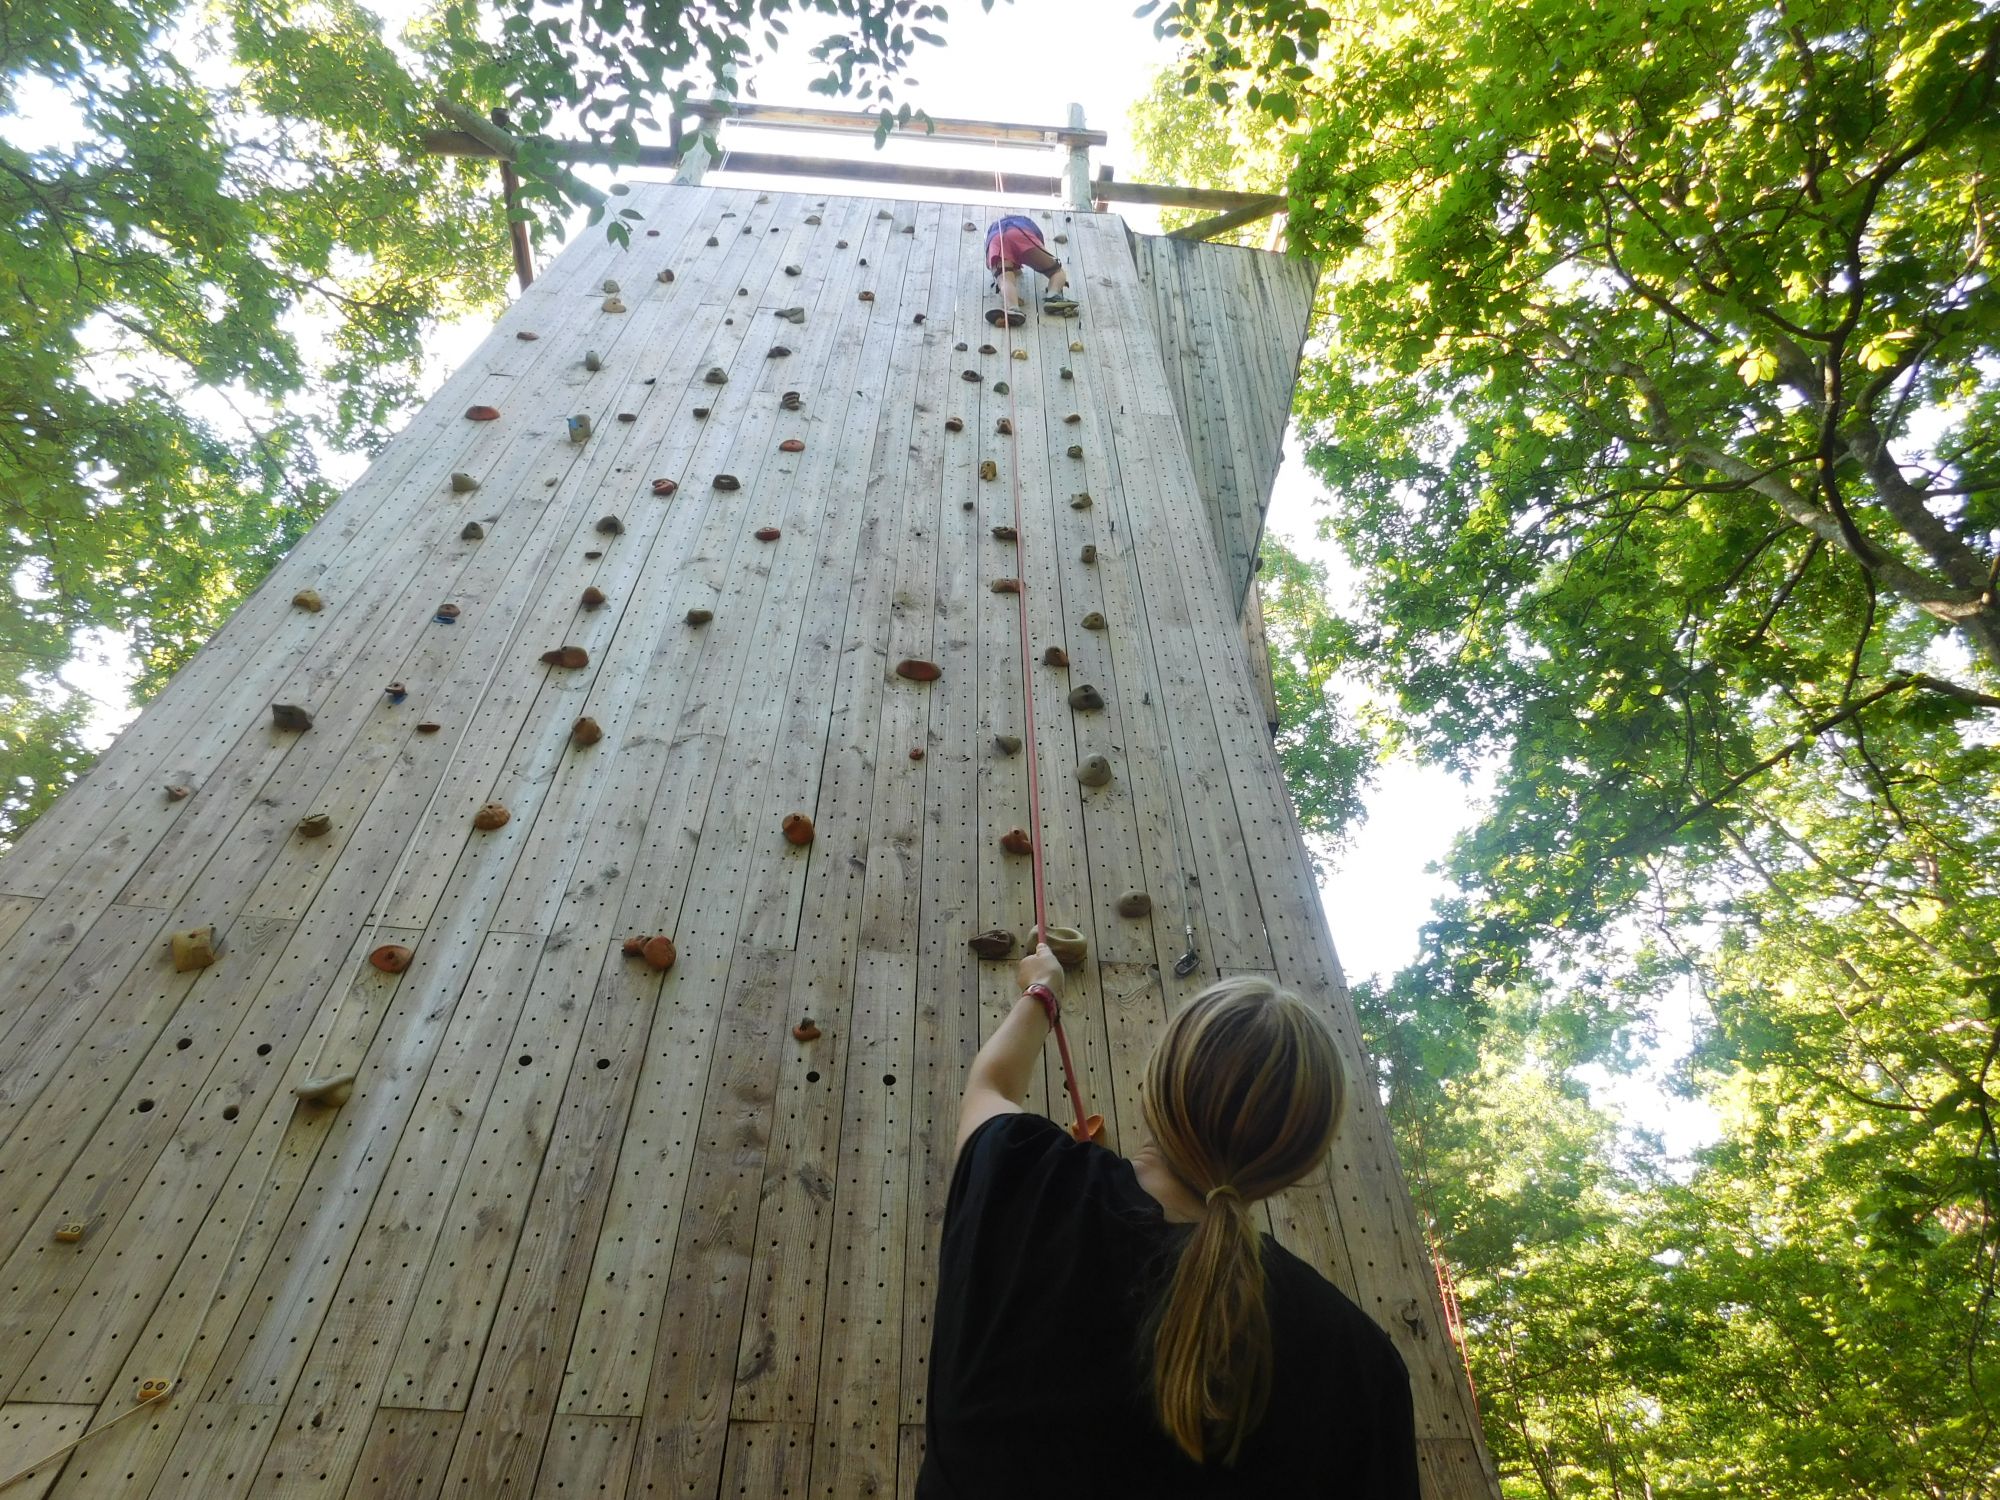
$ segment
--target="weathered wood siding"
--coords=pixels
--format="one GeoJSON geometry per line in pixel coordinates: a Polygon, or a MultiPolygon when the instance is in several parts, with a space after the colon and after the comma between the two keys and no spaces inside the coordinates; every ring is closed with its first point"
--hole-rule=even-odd
{"type": "MultiPolygon", "coordinates": [[[[130,1412],[50,1468],[57,1497],[909,1494],[920,1446],[933,1264],[962,1068],[1012,995],[1012,967],[973,959],[972,932],[1028,925],[1030,871],[996,841],[1026,819],[1023,759],[994,745],[1021,725],[1013,598],[988,592],[994,576],[1025,575],[1036,647],[1065,643],[1071,669],[1034,668],[1052,910],[1094,939],[1068,1013],[1090,1097],[1131,1140],[1139,1066],[1167,1007],[1219,971],[1271,970],[1324,1003],[1359,1074],[1356,1028],[1258,709],[1124,228],[1109,216],[1052,217],[1082,275],[1084,316],[1022,329],[1023,361],[982,354],[985,275],[961,207],[654,186],[621,201],[645,215],[630,253],[587,235],[505,315],[489,340],[0,869],[0,1453],[17,1465],[130,1412]],[[212,923],[222,953],[206,970],[173,972],[167,934],[212,923]],[[302,1077],[354,1069],[358,1083],[337,1109],[294,1101],[302,1077]],[[664,976],[620,952],[624,937],[670,933],[680,961],[664,976]],[[1024,558],[994,538],[1017,463],[1025,497],[1024,558]],[[1088,752],[1112,758],[1114,783],[1085,791],[1069,771],[1088,752]],[[367,950],[393,940],[415,951],[400,975],[369,967],[367,950]],[[1130,887],[1154,894],[1150,921],[1121,921],[1111,904],[1130,887]],[[1019,407],[1019,445],[994,435],[1005,378],[1019,407]],[[1185,894],[1203,965],[1178,981],[1185,894]],[[273,729],[274,701],[311,709],[309,733],[273,729]],[[930,686],[892,675],[906,655],[943,666],[930,686]],[[1072,714],[1069,688],[1100,686],[1106,709],[1072,714]],[[792,811],[817,821],[810,847],[780,836],[792,811]],[[538,659],[566,643],[588,650],[581,670],[538,659]],[[176,1381],[166,1400],[134,1409],[146,1379],[176,1381]],[[482,833],[473,815],[497,800],[512,818],[482,833]],[[599,744],[571,742],[580,713],[603,726],[599,744]],[[604,278],[620,279],[626,312],[603,309],[604,278]]],[[[1364,1097],[1326,1172],[1272,1208],[1273,1229],[1360,1299],[1408,1352],[1436,1495],[1486,1494],[1471,1413],[1379,1107],[1364,1097]]]]}

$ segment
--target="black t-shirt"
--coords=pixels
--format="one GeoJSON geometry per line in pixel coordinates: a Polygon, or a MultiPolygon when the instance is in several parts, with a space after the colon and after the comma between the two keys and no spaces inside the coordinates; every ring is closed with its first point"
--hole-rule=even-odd
{"type": "Polygon", "coordinates": [[[1266,1415],[1231,1467],[1191,1462],[1159,1427],[1151,1405],[1143,1327],[1190,1226],[1170,1224],[1122,1156],[1078,1142],[1043,1116],[1009,1114],[976,1129],[957,1162],[946,1209],[928,1385],[927,1449],[916,1492],[919,1500],[1019,1500],[1036,1495],[1173,1500],[1214,1497],[1338,1497],[1342,1500],[1416,1500],[1418,1489],[1412,1398],[1406,1368],[1387,1336],[1317,1272],[1265,1235],[1264,1260],[1274,1345],[1273,1389],[1266,1415]]]}

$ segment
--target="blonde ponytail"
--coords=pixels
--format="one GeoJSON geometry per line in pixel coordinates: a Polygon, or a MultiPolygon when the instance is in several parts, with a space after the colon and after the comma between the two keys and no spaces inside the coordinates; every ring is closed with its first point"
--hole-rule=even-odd
{"type": "Polygon", "coordinates": [[[1326,1154],[1344,1101],[1344,1076],[1330,1035],[1316,1013],[1296,996],[1257,976],[1227,979],[1200,993],[1169,1022],[1148,1067],[1144,1106],[1148,1126],[1168,1168],[1206,1203],[1181,1251],[1152,1324],[1152,1384],[1155,1409],[1165,1433],[1193,1460],[1233,1462],[1264,1415],[1271,1394],[1273,1354],[1260,1236],[1250,1204],[1297,1181],[1326,1154]]]}

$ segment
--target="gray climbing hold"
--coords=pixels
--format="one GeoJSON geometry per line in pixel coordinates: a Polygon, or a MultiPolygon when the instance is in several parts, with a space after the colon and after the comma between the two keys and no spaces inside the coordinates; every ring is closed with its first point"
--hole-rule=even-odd
{"type": "Polygon", "coordinates": [[[595,531],[601,534],[614,536],[623,534],[625,528],[619,517],[614,514],[609,514],[599,519],[594,526],[595,531]]]}
{"type": "Polygon", "coordinates": [[[1092,497],[1086,492],[1079,492],[1073,495],[1069,503],[1072,510],[1084,510],[1089,508],[1093,505],[1092,497]]]}
{"type": "Polygon", "coordinates": [[[719,239],[712,235],[706,239],[706,246],[710,248],[714,248],[719,246],[719,239]]]}
{"type": "Polygon", "coordinates": [[[1085,614],[1080,621],[1082,628],[1093,631],[1100,631],[1106,629],[1106,618],[1101,612],[1092,611],[1085,614]]]}
{"type": "Polygon", "coordinates": [[[740,480],[732,474],[726,473],[720,473],[715,476],[712,482],[713,488],[724,491],[736,491],[740,489],[740,480]]]}
{"type": "Polygon", "coordinates": [[[805,309],[802,305],[777,310],[774,316],[792,323],[802,325],[805,320],[805,309]]]}
{"type": "Polygon", "coordinates": [[[315,813],[304,818],[297,824],[297,832],[301,837],[310,839],[322,837],[331,831],[332,825],[330,815],[323,813],[315,813]]]}
{"type": "Polygon", "coordinates": [[[1059,371],[1059,375],[1062,380],[1068,381],[1074,379],[1073,371],[1068,367],[1061,367],[1059,371]]]}
{"type": "Polygon", "coordinates": [[[788,357],[793,352],[789,347],[779,344],[771,347],[767,353],[767,357],[772,359],[788,357]]]}
{"type": "Polygon", "coordinates": [[[710,368],[703,377],[705,383],[714,386],[727,385],[729,377],[726,372],[719,366],[710,368]]]}
{"type": "Polygon", "coordinates": [[[1097,547],[1093,544],[1084,544],[1081,550],[1080,561],[1086,565],[1094,565],[1097,560],[1097,547]]]}
{"type": "Polygon", "coordinates": [[[1075,779],[1085,787],[1100,788],[1109,784],[1113,778],[1112,768],[1108,760],[1102,755],[1091,755],[1079,764],[1074,771],[1075,779]]]}
{"type": "Polygon", "coordinates": [[[1006,395],[1010,393],[1010,387],[1008,382],[1004,381],[995,381],[992,388],[995,395],[1006,395]]]}
{"type": "Polygon", "coordinates": [[[475,521],[466,524],[461,530],[460,539],[470,541],[484,540],[485,532],[481,524],[475,521]]]}
{"type": "Polygon", "coordinates": [[[592,434],[592,419],[584,413],[567,418],[568,439],[573,443],[581,443],[587,441],[592,434]]]}
{"type": "Polygon", "coordinates": [[[588,371],[595,372],[601,370],[603,363],[601,355],[596,350],[587,350],[583,358],[583,366],[588,371]]]}
{"type": "Polygon", "coordinates": [[[996,748],[1001,754],[1009,756],[1015,755],[1022,749],[1023,741],[1021,737],[1012,735],[1001,734],[994,737],[994,741],[996,748]]]}
{"type": "Polygon", "coordinates": [[[797,277],[802,275],[802,267],[798,265],[788,265],[784,267],[784,274],[789,277],[797,277]]]}
{"type": "Polygon", "coordinates": [[[1084,450],[1080,444],[1070,444],[1067,449],[1067,456],[1072,459],[1082,459],[1084,456],[1084,450]]]}
{"type": "Polygon", "coordinates": [[[693,608],[686,613],[685,620],[689,626],[700,627],[712,621],[713,617],[712,611],[701,608],[693,608]]]}
{"type": "Polygon", "coordinates": [[[1119,897],[1115,906],[1120,916],[1130,919],[1144,918],[1151,912],[1152,904],[1150,896],[1143,891],[1133,890],[1125,893],[1119,897]]]}
{"type": "Polygon", "coordinates": [[[1072,690],[1068,696],[1068,701],[1071,708],[1080,711],[1094,711],[1104,709],[1105,701],[1100,692],[1092,684],[1084,684],[1072,690]]]}
{"type": "Polygon", "coordinates": [[[608,278],[602,282],[602,292],[608,295],[616,295],[622,290],[618,281],[608,278]]]}
{"type": "Polygon", "coordinates": [[[313,726],[312,715],[303,707],[290,704],[272,704],[273,728],[284,731],[301,732],[310,730],[313,726]]]}
{"type": "Polygon", "coordinates": [[[450,488],[453,493],[462,494],[474,492],[479,488],[479,481],[469,473],[458,471],[450,475],[450,488]]]}

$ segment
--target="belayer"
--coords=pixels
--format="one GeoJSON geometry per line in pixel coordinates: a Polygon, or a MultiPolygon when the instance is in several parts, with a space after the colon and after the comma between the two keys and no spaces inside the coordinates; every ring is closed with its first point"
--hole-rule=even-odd
{"type": "Polygon", "coordinates": [[[987,266],[994,274],[993,288],[1001,302],[987,311],[986,318],[992,325],[1022,326],[1026,316],[1021,312],[1020,269],[1023,265],[1047,277],[1048,283],[1042,305],[1045,312],[1061,315],[1075,313],[1078,303],[1067,294],[1068,272],[1045,245],[1039,225],[1025,215],[1007,215],[988,225],[986,240],[987,266]]]}
{"type": "Polygon", "coordinates": [[[1064,972],[1045,945],[1019,963],[1024,994],[969,1067],[944,1224],[928,1378],[927,1449],[916,1487],[917,1500],[1019,1500],[1032,1496],[1385,1500],[1415,1500],[1419,1492],[1411,1386],[1404,1364],[1386,1334],[1319,1273],[1257,1229],[1255,1204],[1315,1172],[1326,1157],[1344,1104],[1345,1076],[1330,1031],[1304,1000],[1258,976],[1228,978],[1201,991],[1172,1017],[1154,1049],[1141,1086],[1147,1141],[1127,1160],[1022,1108],[1059,1004],[1064,972]]]}

